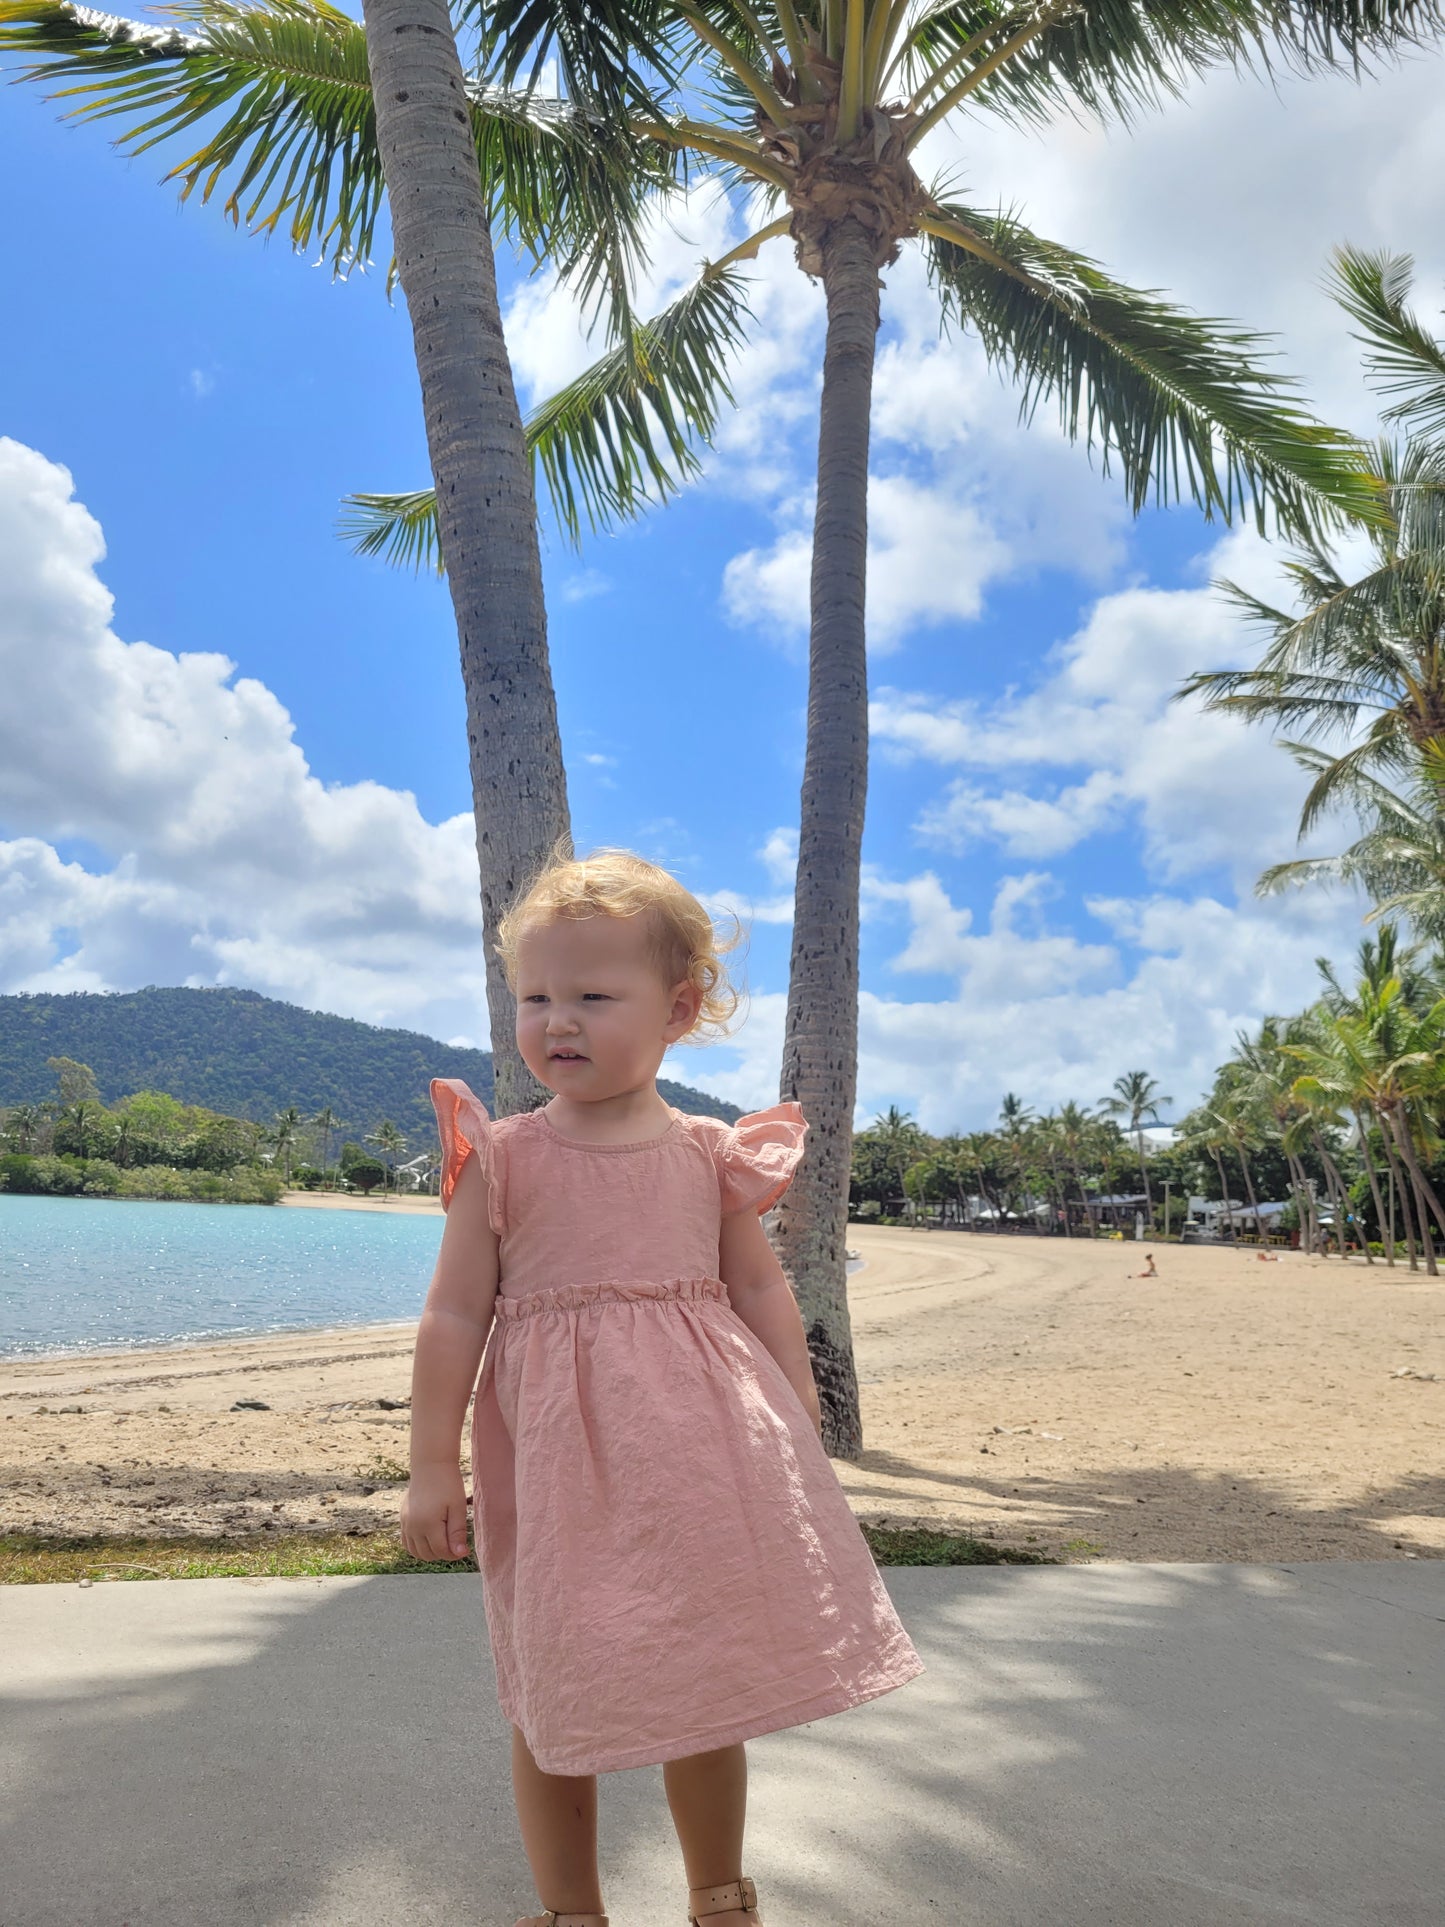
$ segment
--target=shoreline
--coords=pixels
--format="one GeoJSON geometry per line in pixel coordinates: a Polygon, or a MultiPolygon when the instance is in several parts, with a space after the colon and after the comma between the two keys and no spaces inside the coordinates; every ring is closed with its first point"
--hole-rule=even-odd
{"type": "Polygon", "coordinates": [[[376,1200],[338,1192],[314,1192],[302,1190],[286,1190],[277,1201],[277,1207],[343,1209],[381,1214],[420,1216],[445,1216],[440,1200],[430,1197],[405,1198],[393,1196],[376,1200]]]}
{"type": "MultiPolygon", "coordinates": [[[[832,1462],[856,1517],[872,1527],[939,1529],[1064,1559],[1277,1563],[1295,1560],[1445,1558],[1445,1294],[1425,1275],[1286,1254],[1268,1268],[1232,1248],[1158,1246],[1159,1277],[1140,1280],[1133,1245],[849,1227],[849,1241],[868,1262],[848,1285],[866,1446],[857,1462],[832,1462]]],[[[414,1318],[0,1361],[1,1532],[69,1540],[89,1534],[221,1541],[249,1535],[394,1533],[405,1470],[414,1318]]]]}

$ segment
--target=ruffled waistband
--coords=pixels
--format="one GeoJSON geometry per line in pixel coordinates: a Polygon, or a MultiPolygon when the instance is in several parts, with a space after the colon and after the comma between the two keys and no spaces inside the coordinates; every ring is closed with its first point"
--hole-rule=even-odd
{"type": "Polygon", "coordinates": [[[726,1288],[720,1279],[706,1277],[659,1282],[605,1281],[548,1288],[508,1297],[499,1294],[494,1301],[498,1321],[509,1322],[553,1312],[569,1312],[609,1303],[668,1303],[726,1300],[726,1288]]]}

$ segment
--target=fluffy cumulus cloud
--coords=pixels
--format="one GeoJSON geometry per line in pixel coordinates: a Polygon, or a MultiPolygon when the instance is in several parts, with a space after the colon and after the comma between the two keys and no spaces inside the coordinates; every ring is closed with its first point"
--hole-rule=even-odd
{"type": "Polygon", "coordinates": [[[287,712],[271,691],[220,655],[176,653],[114,633],[111,598],[98,572],[105,548],[100,527],[77,500],[68,471],[11,440],[0,443],[0,811],[0,990],[125,988],[148,982],[235,983],[374,1021],[419,1024],[447,1035],[483,1032],[475,859],[470,818],[428,824],[411,795],[369,782],[327,787],[311,773],[287,712]]]}
{"type": "Polygon", "coordinates": [[[970,912],[955,906],[931,872],[887,889],[906,919],[906,941],[892,968],[949,973],[956,981],[948,994],[922,999],[865,988],[860,1007],[860,1122],[891,1102],[912,1109],[926,1127],[939,1131],[981,1127],[995,1118],[1003,1091],[1014,1090],[1044,1109],[1069,1100],[1096,1103],[1125,1069],[1148,1068],[1181,1111],[1206,1089],[1240,1029],[1252,1027],[1265,1012],[1298,1009],[1317,994],[1316,955],[1343,955],[1358,936],[1358,912],[1319,896],[1268,906],[1169,896],[1090,901],[1088,908],[1099,942],[1047,929],[1046,905],[1050,880],[1045,872],[1005,879],[985,931],[974,933],[970,912]]]}
{"type": "MultiPolygon", "coordinates": [[[[1096,600],[1079,630],[1049,652],[1034,678],[989,702],[883,687],[872,704],[872,734],[882,756],[958,769],[915,825],[921,841],[960,856],[985,840],[1022,859],[1060,857],[1091,836],[1129,823],[1138,829],[1147,866],[1165,880],[1223,868],[1245,892],[1264,863],[1293,854],[1302,787],[1299,770],[1258,730],[1175,697],[1190,672],[1248,661],[1253,640],[1211,585],[1184,590],[1130,587],[1096,600]]],[[[1208,559],[1222,575],[1261,579],[1261,546],[1248,536],[1233,536],[1208,559]]]]}

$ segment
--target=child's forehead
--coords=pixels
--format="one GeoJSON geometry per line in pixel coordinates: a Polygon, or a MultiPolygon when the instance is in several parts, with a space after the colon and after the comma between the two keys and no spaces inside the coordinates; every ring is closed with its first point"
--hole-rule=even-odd
{"type": "Polygon", "coordinates": [[[599,912],[583,916],[554,915],[527,926],[517,939],[517,964],[522,971],[607,965],[618,967],[650,964],[656,937],[653,917],[647,911],[624,917],[599,912]]]}

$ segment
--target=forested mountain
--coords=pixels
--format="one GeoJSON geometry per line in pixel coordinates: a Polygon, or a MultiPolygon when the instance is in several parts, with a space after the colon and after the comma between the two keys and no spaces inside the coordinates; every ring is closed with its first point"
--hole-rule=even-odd
{"type": "MultiPolygon", "coordinates": [[[[493,1100],[491,1053],[454,1047],[424,1035],[310,1011],[238,988],[150,988],[132,993],[79,993],[0,996],[0,1107],[41,1102],[54,1094],[55,1080],[46,1060],[61,1055],[91,1066],[106,1104],[146,1088],[232,1116],[270,1123],[280,1111],[294,1105],[306,1119],[329,1104],[344,1124],[337,1140],[362,1137],[385,1118],[395,1122],[415,1150],[431,1142],[435,1126],[426,1088],[432,1076],[459,1077],[490,1107],[493,1100]]],[[[658,1087],[667,1101],[683,1111],[735,1120],[738,1108],[686,1086],[662,1080],[658,1087]]]]}

